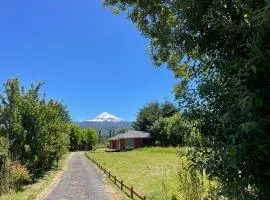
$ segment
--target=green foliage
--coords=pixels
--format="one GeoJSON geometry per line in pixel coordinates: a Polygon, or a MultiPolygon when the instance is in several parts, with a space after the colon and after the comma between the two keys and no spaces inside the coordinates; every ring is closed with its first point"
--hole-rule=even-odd
{"type": "Polygon", "coordinates": [[[18,79],[9,79],[4,85],[4,91],[5,95],[1,96],[0,103],[0,108],[1,124],[0,133],[10,141],[10,154],[12,160],[18,160],[23,164],[27,164],[31,173],[36,175],[41,172],[51,167],[54,160],[59,158],[68,150],[69,142],[69,138],[67,126],[69,122],[69,115],[65,107],[59,102],[52,100],[47,101],[40,95],[39,91],[42,85],[43,84],[38,84],[37,86],[31,85],[28,91],[20,87],[18,79]]]}
{"type": "Polygon", "coordinates": [[[175,199],[184,200],[191,200],[212,199],[220,199],[216,196],[219,188],[218,183],[215,181],[210,181],[204,170],[203,173],[201,173],[192,167],[192,163],[188,160],[185,160],[185,158],[181,158],[183,159],[180,165],[178,173],[178,188],[175,194],[174,195],[175,199]]]}
{"type": "Polygon", "coordinates": [[[135,131],[136,130],[146,131],[151,133],[155,143],[163,146],[167,146],[171,145],[173,146],[184,145],[190,135],[192,129],[191,124],[186,121],[177,110],[175,106],[171,103],[166,101],[166,102],[162,104],[154,103],[150,103],[143,107],[138,113],[136,121],[134,124],[135,131]]]}
{"type": "Polygon", "coordinates": [[[155,102],[147,104],[147,105],[140,109],[139,113],[137,115],[136,121],[134,122],[134,126],[133,126],[135,130],[146,131],[152,133],[153,140],[160,144],[164,145],[168,145],[171,144],[171,140],[169,138],[169,134],[171,133],[167,133],[167,125],[169,122],[168,118],[174,115],[177,111],[176,107],[171,103],[167,101],[162,104],[155,102]]]}
{"type": "Polygon", "coordinates": [[[0,194],[8,189],[9,183],[9,173],[8,169],[10,161],[9,158],[9,143],[7,139],[8,138],[2,137],[0,135],[0,194]]]}
{"type": "Polygon", "coordinates": [[[92,150],[94,145],[95,145],[98,139],[98,134],[95,129],[89,128],[85,130],[84,129],[85,139],[85,146],[86,150],[92,150]]]}
{"type": "Polygon", "coordinates": [[[223,195],[233,199],[268,199],[270,195],[270,137],[269,133],[270,127],[269,119],[270,103],[269,89],[270,85],[270,4],[269,0],[249,1],[221,1],[217,0],[207,1],[198,0],[186,1],[159,1],[153,0],[149,1],[105,0],[105,5],[127,12],[129,17],[136,25],[143,35],[150,39],[150,48],[151,56],[155,65],[167,64],[168,68],[173,71],[176,77],[180,80],[175,89],[176,96],[180,104],[188,114],[190,118],[198,123],[205,148],[196,150],[193,155],[194,163],[199,167],[206,167],[209,174],[218,178],[223,184],[223,195]]]}
{"type": "Polygon", "coordinates": [[[184,145],[189,134],[190,130],[190,126],[185,120],[178,112],[177,114],[175,114],[169,118],[168,119],[168,124],[166,128],[166,130],[169,135],[170,144],[171,144],[174,146],[180,145],[184,145]]]}
{"type": "Polygon", "coordinates": [[[16,161],[12,163],[9,170],[10,171],[10,175],[12,182],[12,183],[16,190],[20,190],[22,188],[23,184],[27,183],[27,182],[31,181],[31,176],[26,166],[21,164],[17,161],[16,161]]]}
{"type": "Polygon", "coordinates": [[[160,104],[156,102],[154,102],[148,104],[141,109],[137,115],[136,121],[134,122],[133,127],[136,130],[144,131],[149,132],[151,131],[151,128],[156,120],[157,120],[161,117],[161,113],[160,104]]]}
{"type": "Polygon", "coordinates": [[[83,130],[78,126],[74,124],[70,124],[69,130],[70,136],[70,149],[71,151],[78,150],[79,150],[82,143],[83,137],[82,139],[82,134],[83,130]]]}
{"type": "Polygon", "coordinates": [[[181,115],[180,113],[175,113],[175,114],[167,118],[163,117],[157,120],[152,127],[152,132],[160,143],[162,145],[169,145],[176,146],[180,145],[182,146],[187,143],[191,134],[192,130],[191,123],[186,121],[181,115]]]}
{"type": "Polygon", "coordinates": [[[160,117],[162,118],[157,119],[154,123],[150,130],[152,134],[151,134],[157,144],[162,145],[168,146],[170,143],[169,138],[169,134],[167,132],[167,127],[169,122],[168,118],[164,118],[160,117]]]}
{"type": "Polygon", "coordinates": [[[174,114],[178,112],[178,111],[175,105],[172,103],[168,101],[166,101],[160,105],[161,115],[163,117],[170,117],[174,115],[174,114]]]}
{"type": "Polygon", "coordinates": [[[70,140],[70,150],[74,151],[75,150],[92,150],[98,139],[98,135],[97,131],[91,128],[86,129],[82,129],[78,126],[74,124],[70,124],[69,126],[70,140]]]}

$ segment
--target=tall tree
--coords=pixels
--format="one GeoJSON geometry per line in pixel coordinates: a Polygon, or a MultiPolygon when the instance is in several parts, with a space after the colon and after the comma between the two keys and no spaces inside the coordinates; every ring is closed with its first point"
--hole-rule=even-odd
{"type": "Polygon", "coordinates": [[[208,1],[196,0],[187,1],[171,0],[151,0],[147,1],[139,0],[105,0],[105,5],[113,7],[113,12],[117,13],[122,10],[127,12],[129,17],[136,25],[143,35],[150,38],[150,51],[154,64],[159,66],[165,63],[180,81],[175,87],[175,92],[180,104],[193,120],[200,122],[201,132],[205,138],[205,151],[194,158],[196,165],[206,164],[207,171],[212,175],[218,177],[223,184],[227,196],[232,198],[236,195],[238,199],[256,198],[267,199],[270,195],[270,137],[269,133],[270,127],[270,97],[269,93],[270,83],[270,2],[262,0],[256,1],[235,1],[227,0],[223,1],[215,0],[208,1]]]}
{"type": "Polygon", "coordinates": [[[154,102],[148,104],[141,109],[139,111],[137,115],[136,121],[134,122],[133,127],[136,130],[151,132],[151,128],[156,120],[158,120],[161,116],[162,110],[161,112],[160,105],[160,104],[156,102],[154,102]]]}
{"type": "Polygon", "coordinates": [[[166,101],[160,105],[161,109],[161,113],[162,117],[169,117],[173,115],[178,112],[178,111],[175,105],[172,103],[168,101],[166,101]]]}
{"type": "Polygon", "coordinates": [[[36,174],[50,167],[55,159],[59,157],[68,150],[69,142],[69,138],[67,126],[69,122],[69,115],[65,107],[59,102],[52,100],[46,101],[43,96],[39,93],[42,84],[33,85],[27,90],[20,86],[18,79],[9,79],[4,85],[4,89],[5,95],[0,96],[0,111],[1,121],[0,134],[9,140],[11,159],[14,160],[18,160],[24,164],[28,165],[32,173],[36,174]]]}

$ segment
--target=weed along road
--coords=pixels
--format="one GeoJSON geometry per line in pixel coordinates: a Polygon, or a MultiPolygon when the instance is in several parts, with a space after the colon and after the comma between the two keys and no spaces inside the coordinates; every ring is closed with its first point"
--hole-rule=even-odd
{"type": "Polygon", "coordinates": [[[101,175],[97,170],[94,165],[88,161],[83,152],[75,152],[69,161],[67,167],[56,186],[52,191],[44,200],[111,200],[113,196],[108,188],[104,182],[101,175]]]}

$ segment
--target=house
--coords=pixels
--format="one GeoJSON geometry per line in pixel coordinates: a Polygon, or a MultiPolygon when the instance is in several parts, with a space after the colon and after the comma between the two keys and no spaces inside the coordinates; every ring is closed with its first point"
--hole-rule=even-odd
{"type": "Polygon", "coordinates": [[[114,149],[119,151],[124,150],[129,150],[131,149],[143,147],[151,143],[151,134],[147,132],[137,131],[128,131],[128,132],[116,135],[116,136],[109,138],[110,144],[110,149],[114,149]]]}

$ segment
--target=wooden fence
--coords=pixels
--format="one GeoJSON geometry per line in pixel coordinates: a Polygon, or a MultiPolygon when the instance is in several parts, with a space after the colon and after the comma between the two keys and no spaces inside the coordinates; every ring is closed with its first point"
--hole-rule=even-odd
{"type": "Polygon", "coordinates": [[[110,180],[112,180],[115,185],[116,185],[123,191],[125,187],[130,193],[128,195],[130,194],[130,198],[134,199],[135,195],[138,199],[142,200],[146,200],[146,196],[143,196],[136,192],[133,187],[130,187],[125,184],[123,180],[119,180],[116,176],[112,175],[111,172],[104,167],[92,158],[91,157],[87,155],[88,158],[97,166],[108,176],[110,180]]]}

